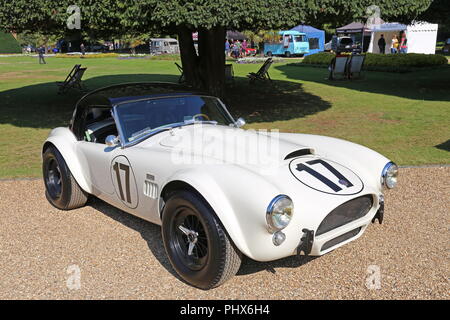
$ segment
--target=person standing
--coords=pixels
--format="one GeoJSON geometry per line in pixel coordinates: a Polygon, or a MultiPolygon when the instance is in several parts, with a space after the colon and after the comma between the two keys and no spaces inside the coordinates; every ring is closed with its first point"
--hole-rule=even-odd
{"type": "Polygon", "coordinates": [[[80,48],[82,54],[81,58],[84,58],[85,54],[85,47],[84,43],[81,43],[80,48]]]}
{"type": "Polygon", "coordinates": [[[242,43],[242,53],[244,57],[246,56],[247,48],[247,41],[245,38],[242,43]]]}
{"type": "Polygon", "coordinates": [[[390,50],[392,55],[393,54],[398,53],[398,44],[399,46],[397,35],[394,35],[391,41],[391,45],[390,50]]]}
{"type": "Polygon", "coordinates": [[[235,47],[236,48],[235,51],[236,58],[237,60],[240,56],[241,52],[241,48],[242,46],[240,41],[238,40],[236,40],[235,47]]]}
{"type": "Polygon", "coordinates": [[[44,56],[45,52],[45,48],[42,46],[41,45],[38,49],[39,60],[39,64],[46,64],[46,62],[44,56]]]}
{"type": "Polygon", "coordinates": [[[225,57],[228,57],[229,56],[230,48],[230,44],[227,38],[225,41],[225,57]]]}
{"type": "Polygon", "coordinates": [[[407,42],[406,32],[403,32],[401,38],[400,49],[400,53],[405,53],[406,55],[407,51],[407,47],[408,49],[407,42]]]}
{"type": "Polygon", "coordinates": [[[378,41],[379,52],[382,54],[385,54],[386,40],[385,42],[384,36],[385,35],[381,34],[380,39],[378,41]]]}

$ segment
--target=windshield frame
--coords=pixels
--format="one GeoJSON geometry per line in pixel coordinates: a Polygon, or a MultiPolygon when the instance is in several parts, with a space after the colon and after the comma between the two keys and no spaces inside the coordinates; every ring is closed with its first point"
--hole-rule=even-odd
{"type": "MultiPolygon", "coordinates": [[[[217,97],[209,95],[175,94],[173,95],[162,96],[152,97],[148,97],[140,99],[135,99],[123,101],[113,105],[111,109],[112,116],[116,124],[119,136],[119,141],[121,148],[126,148],[137,144],[159,133],[170,130],[176,128],[203,122],[199,121],[198,123],[194,121],[190,122],[176,123],[172,126],[165,125],[154,129],[155,130],[143,135],[135,140],[131,141],[127,141],[125,137],[117,110],[122,104],[126,104],[144,101],[153,100],[172,98],[193,97],[211,98],[216,99],[219,103],[218,107],[222,108],[226,117],[228,117],[231,123],[236,126],[236,121],[229,112],[226,107],[224,103],[217,97]]],[[[213,121],[204,121],[204,123],[210,123],[213,121]]]]}

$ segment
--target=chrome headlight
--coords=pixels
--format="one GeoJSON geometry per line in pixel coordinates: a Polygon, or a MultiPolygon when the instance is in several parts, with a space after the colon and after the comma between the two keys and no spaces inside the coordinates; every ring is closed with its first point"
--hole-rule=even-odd
{"type": "Polygon", "coordinates": [[[291,220],[293,213],[293,209],[294,209],[292,200],[288,196],[284,195],[279,195],[273,199],[270,203],[267,209],[266,214],[266,219],[269,231],[274,232],[281,230],[287,227],[291,220]]]}
{"type": "Polygon", "coordinates": [[[382,176],[381,179],[382,185],[386,186],[387,188],[391,189],[395,187],[397,183],[398,170],[398,166],[394,163],[393,162],[389,162],[384,168],[382,172],[382,176]]]}

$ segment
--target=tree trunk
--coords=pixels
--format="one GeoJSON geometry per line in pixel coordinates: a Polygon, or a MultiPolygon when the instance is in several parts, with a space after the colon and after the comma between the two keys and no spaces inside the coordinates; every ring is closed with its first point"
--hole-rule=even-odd
{"type": "Polygon", "coordinates": [[[192,30],[184,26],[178,27],[178,33],[181,59],[185,81],[190,85],[196,88],[202,88],[203,84],[201,80],[199,69],[199,59],[196,53],[192,36],[192,30]]]}
{"type": "Polygon", "coordinates": [[[225,32],[225,27],[214,27],[211,29],[200,29],[198,33],[198,53],[197,55],[192,37],[192,30],[184,26],[178,28],[178,32],[181,58],[182,62],[185,79],[188,84],[198,88],[204,89],[213,95],[220,97],[224,97],[225,93],[225,56],[224,52],[225,32]]]}
{"type": "Polygon", "coordinates": [[[224,27],[216,27],[207,30],[202,28],[198,33],[199,43],[200,69],[201,71],[205,89],[212,94],[219,97],[224,97],[225,93],[225,57],[224,48],[225,36],[226,36],[224,27]]]}

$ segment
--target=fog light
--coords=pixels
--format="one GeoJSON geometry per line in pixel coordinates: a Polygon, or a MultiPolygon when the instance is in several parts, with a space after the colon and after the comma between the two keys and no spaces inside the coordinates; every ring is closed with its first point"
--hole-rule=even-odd
{"type": "Polygon", "coordinates": [[[283,232],[279,231],[278,231],[273,234],[273,243],[275,246],[279,246],[280,245],[285,241],[286,237],[286,236],[283,232]]]}

